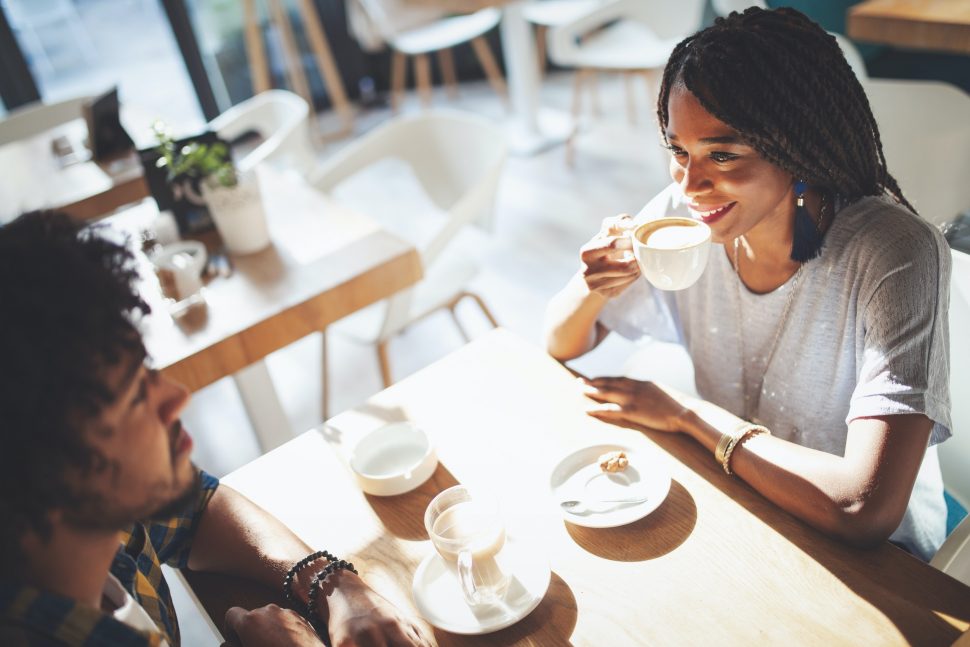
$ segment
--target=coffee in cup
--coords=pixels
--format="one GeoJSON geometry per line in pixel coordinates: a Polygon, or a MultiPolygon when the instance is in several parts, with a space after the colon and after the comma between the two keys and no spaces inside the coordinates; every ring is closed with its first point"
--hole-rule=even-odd
{"type": "Polygon", "coordinates": [[[503,598],[511,581],[511,576],[503,565],[502,551],[506,543],[506,532],[495,499],[483,493],[474,493],[463,485],[457,485],[441,492],[430,503],[425,514],[425,525],[435,549],[443,559],[456,569],[466,603],[470,605],[496,603],[503,598]]]}
{"type": "Polygon", "coordinates": [[[685,217],[666,217],[647,222],[633,229],[632,238],[633,250],[642,273],[652,285],[663,290],[679,290],[687,288],[699,279],[707,263],[711,241],[711,230],[704,222],[685,217]]]}

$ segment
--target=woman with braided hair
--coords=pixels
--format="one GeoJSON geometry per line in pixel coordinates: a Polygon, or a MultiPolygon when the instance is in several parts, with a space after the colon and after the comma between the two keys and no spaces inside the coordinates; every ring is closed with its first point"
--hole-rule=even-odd
{"type": "Polygon", "coordinates": [[[635,339],[646,335],[683,344],[693,360],[699,401],[646,382],[621,377],[585,380],[586,394],[595,402],[588,414],[609,423],[687,434],[713,452],[726,473],[740,477],[771,501],[814,527],[852,544],[871,545],[888,539],[928,560],[944,539],[946,512],[935,445],[950,436],[947,318],[950,258],[943,236],[917,216],[887,168],[877,128],[866,97],[834,38],[795,9],[751,9],[719,20],[675,47],[664,72],[657,108],[662,137],[670,151],[671,184],[636,216],[605,219],[601,231],[581,249],[581,270],[552,301],[547,312],[546,339],[549,353],[563,361],[593,349],[611,330],[635,339]],[[656,290],[640,277],[627,231],[637,223],[668,215],[691,216],[710,225],[713,243],[707,268],[697,284],[675,293],[656,290]]]}

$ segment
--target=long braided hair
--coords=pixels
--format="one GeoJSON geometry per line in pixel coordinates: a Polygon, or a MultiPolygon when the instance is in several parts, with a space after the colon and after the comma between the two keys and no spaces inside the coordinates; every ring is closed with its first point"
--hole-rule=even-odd
{"type": "Polygon", "coordinates": [[[888,169],[878,129],[865,93],[834,37],[797,10],[786,8],[769,10],[753,7],[716,20],[714,25],[683,40],[674,48],[664,71],[658,103],[658,119],[664,141],[669,118],[668,102],[672,86],[682,82],[708,112],[738,132],[743,139],[770,162],[811,185],[850,202],[865,196],[888,194],[915,213],[888,169]]]}

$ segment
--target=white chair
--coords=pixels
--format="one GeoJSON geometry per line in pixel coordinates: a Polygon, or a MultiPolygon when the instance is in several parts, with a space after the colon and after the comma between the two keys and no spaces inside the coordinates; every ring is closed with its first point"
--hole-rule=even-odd
{"type": "MultiPolygon", "coordinates": [[[[705,0],[685,0],[674,7],[662,2],[638,0],[614,0],[577,19],[552,29],[549,35],[549,57],[557,65],[577,68],[573,100],[573,119],[578,122],[583,84],[595,70],[621,72],[627,80],[627,94],[628,112],[631,123],[636,123],[636,109],[630,85],[633,75],[643,75],[648,82],[650,105],[654,104],[659,87],[659,77],[675,45],[700,26],[705,0]]],[[[567,143],[567,159],[571,159],[573,142],[576,132],[575,128],[567,143]]]]}
{"type": "Polygon", "coordinates": [[[952,249],[952,273],[949,316],[950,342],[950,382],[952,430],[952,437],[940,445],[940,461],[945,485],[949,493],[966,508],[970,509],[970,472],[967,468],[970,463],[970,255],[952,249]]]}
{"type": "Polygon", "coordinates": [[[865,90],[879,130],[889,170],[897,180],[907,198],[925,219],[937,225],[946,224],[970,207],[970,121],[970,96],[953,85],[936,81],[869,78],[864,62],[853,42],[839,34],[833,34],[865,90]]]}
{"type": "MultiPolygon", "coordinates": [[[[944,483],[949,494],[966,508],[970,508],[970,474],[966,468],[970,459],[970,397],[970,337],[970,255],[952,249],[952,272],[949,317],[950,343],[950,381],[952,437],[939,446],[939,454],[944,483]]],[[[970,586],[970,516],[951,533],[931,561],[931,565],[970,586]]]]}
{"type": "Polygon", "coordinates": [[[551,28],[570,23],[589,13],[602,4],[604,0],[534,0],[523,5],[523,17],[529,22],[536,26],[536,45],[538,56],[540,73],[546,68],[547,31],[551,28]]]}
{"type": "Polygon", "coordinates": [[[316,162],[316,155],[312,147],[309,125],[309,106],[300,96],[288,91],[275,89],[263,92],[234,106],[211,121],[207,127],[229,142],[252,131],[263,139],[256,147],[235,163],[240,172],[249,171],[259,164],[265,162],[277,167],[295,169],[305,176],[312,170],[316,162]]]}
{"type": "Polygon", "coordinates": [[[964,583],[970,586],[970,517],[966,517],[953,531],[930,562],[930,565],[964,583]]]}
{"type": "MultiPolygon", "coordinates": [[[[430,112],[419,115],[394,119],[339,152],[311,177],[311,183],[325,193],[330,193],[343,182],[359,172],[379,162],[395,160],[406,164],[429,199],[439,211],[434,217],[435,226],[425,235],[419,248],[425,276],[417,286],[400,292],[376,307],[354,316],[354,326],[344,326],[353,337],[375,344],[384,384],[388,387],[393,382],[387,355],[387,342],[410,324],[435,311],[446,307],[454,313],[454,307],[463,297],[473,299],[494,326],[495,321],[479,297],[465,288],[479,268],[471,256],[463,253],[445,263],[441,254],[466,225],[490,219],[507,149],[503,130],[480,118],[458,112],[430,112]]],[[[324,385],[326,381],[326,341],[324,337],[324,385]]]]}
{"type": "Polygon", "coordinates": [[[82,111],[84,104],[93,98],[89,96],[81,96],[54,103],[46,104],[42,102],[35,102],[11,111],[0,123],[0,146],[37,135],[63,124],[82,117],[82,111]]]}
{"type": "Polygon", "coordinates": [[[711,5],[715,13],[719,16],[726,16],[732,12],[742,12],[749,7],[754,6],[761,8],[768,8],[765,2],[754,0],[711,0],[711,5]]]}
{"type": "Polygon", "coordinates": [[[349,7],[351,30],[364,49],[373,49],[378,39],[387,44],[393,51],[391,78],[391,100],[393,109],[397,111],[406,81],[407,57],[414,57],[416,83],[423,105],[429,106],[431,102],[431,75],[429,53],[437,52],[440,68],[449,93],[453,96],[457,93],[457,82],[451,48],[462,43],[470,42],[490,84],[504,100],[507,96],[505,82],[499,67],[483,35],[499,23],[500,11],[492,7],[466,15],[448,16],[444,9],[410,6],[406,0],[352,0],[349,7]]]}
{"type": "Polygon", "coordinates": [[[970,96],[954,86],[938,81],[869,79],[864,84],[880,133],[889,169],[899,183],[905,195],[925,219],[939,225],[950,221],[970,205],[970,96]]]}

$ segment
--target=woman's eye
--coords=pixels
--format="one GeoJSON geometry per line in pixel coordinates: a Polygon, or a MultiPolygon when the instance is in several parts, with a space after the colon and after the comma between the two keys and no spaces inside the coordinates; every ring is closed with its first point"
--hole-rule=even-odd
{"type": "Polygon", "coordinates": [[[668,146],[667,148],[672,155],[676,157],[680,157],[686,155],[686,152],[682,149],[678,147],[674,146],[668,146]]]}
{"type": "Polygon", "coordinates": [[[730,153],[720,152],[714,152],[710,154],[711,159],[719,163],[723,163],[732,161],[738,158],[738,155],[730,153]]]}

